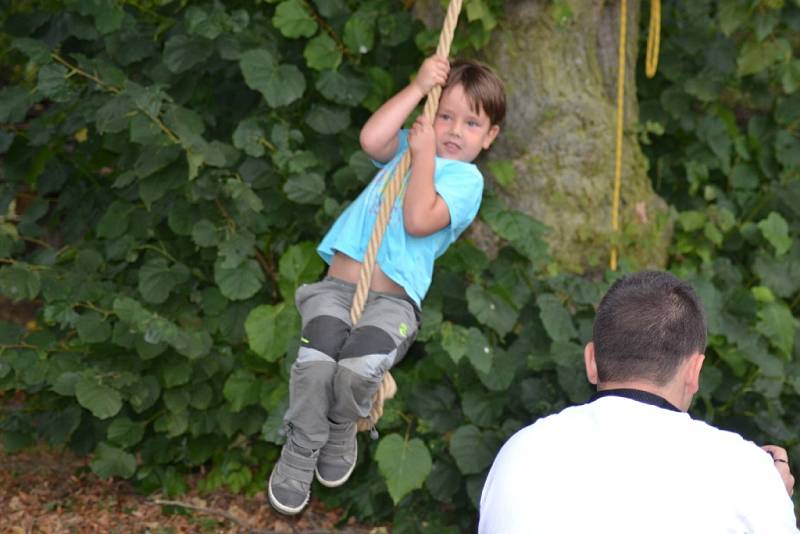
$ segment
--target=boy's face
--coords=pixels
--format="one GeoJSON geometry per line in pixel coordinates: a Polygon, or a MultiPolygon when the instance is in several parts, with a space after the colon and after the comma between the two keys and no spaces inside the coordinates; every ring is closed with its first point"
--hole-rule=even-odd
{"type": "Polygon", "coordinates": [[[462,86],[458,84],[451,87],[442,93],[437,114],[434,123],[434,129],[436,137],[436,154],[442,158],[468,162],[473,161],[481,151],[488,148],[496,137],[499,131],[499,125],[492,125],[490,120],[482,108],[477,112],[473,110],[462,86]]]}

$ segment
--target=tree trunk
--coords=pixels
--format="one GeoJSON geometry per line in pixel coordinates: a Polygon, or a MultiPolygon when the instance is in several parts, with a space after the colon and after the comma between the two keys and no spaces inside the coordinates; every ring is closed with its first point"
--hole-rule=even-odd
{"type": "MultiPolygon", "coordinates": [[[[499,137],[487,158],[512,161],[517,177],[509,186],[494,185],[509,206],[524,212],[547,224],[552,230],[548,238],[552,256],[562,267],[579,272],[608,266],[612,238],[611,217],[614,172],[616,89],[619,19],[619,0],[562,0],[561,5],[568,5],[572,16],[556,21],[553,0],[507,0],[505,10],[488,46],[482,51],[483,59],[495,69],[506,83],[509,111],[499,137]]],[[[664,266],[671,228],[666,203],[654,193],[647,172],[648,163],[641,151],[637,137],[638,111],[635,77],[639,30],[640,0],[628,0],[625,100],[625,127],[623,151],[619,249],[620,260],[629,262],[633,267],[664,266]]]]}

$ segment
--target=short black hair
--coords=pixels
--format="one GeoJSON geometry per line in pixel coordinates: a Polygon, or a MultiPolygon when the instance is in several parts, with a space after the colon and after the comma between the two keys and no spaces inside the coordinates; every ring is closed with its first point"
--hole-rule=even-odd
{"type": "Polygon", "coordinates": [[[645,380],[661,386],[667,384],[675,375],[680,364],[691,355],[704,352],[707,340],[705,315],[701,301],[691,286],[670,273],[654,271],[644,271],[620,278],[614,283],[600,302],[593,327],[593,338],[599,382],[616,382],[636,379],[645,380]]]}

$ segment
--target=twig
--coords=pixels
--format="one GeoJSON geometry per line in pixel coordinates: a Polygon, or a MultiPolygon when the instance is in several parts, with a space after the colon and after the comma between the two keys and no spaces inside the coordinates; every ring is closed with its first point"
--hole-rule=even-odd
{"type": "Polygon", "coordinates": [[[358,60],[356,57],[347,47],[341,38],[327,22],[314,8],[307,0],[301,0],[306,9],[328,35],[333,39],[341,53],[350,61],[354,62],[358,60]]]}
{"type": "Polygon", "coordinates": [[[257,534],[277,534],[277,531],[260,529],[252,526],[234,515],[224,510],[205,507],[179,501],[169,500],[154,499],[150,501],[153,505],[168,506],[173,506],[193,510],[202,513],[221,516],[233,522],[250,533],[257,534]]]}

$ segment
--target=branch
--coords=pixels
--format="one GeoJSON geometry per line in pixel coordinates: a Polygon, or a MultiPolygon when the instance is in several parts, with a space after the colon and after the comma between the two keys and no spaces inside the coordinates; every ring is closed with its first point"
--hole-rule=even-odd
{"type": "Polygon", "coordinates": [[[305,8],[322,28],[335,42],[341,53],[351,62],[356,62],[357,58],[346,46],[342,40],[332,27],[327,22],[314,8],[307,0],[302,0],[305,8]]]}

